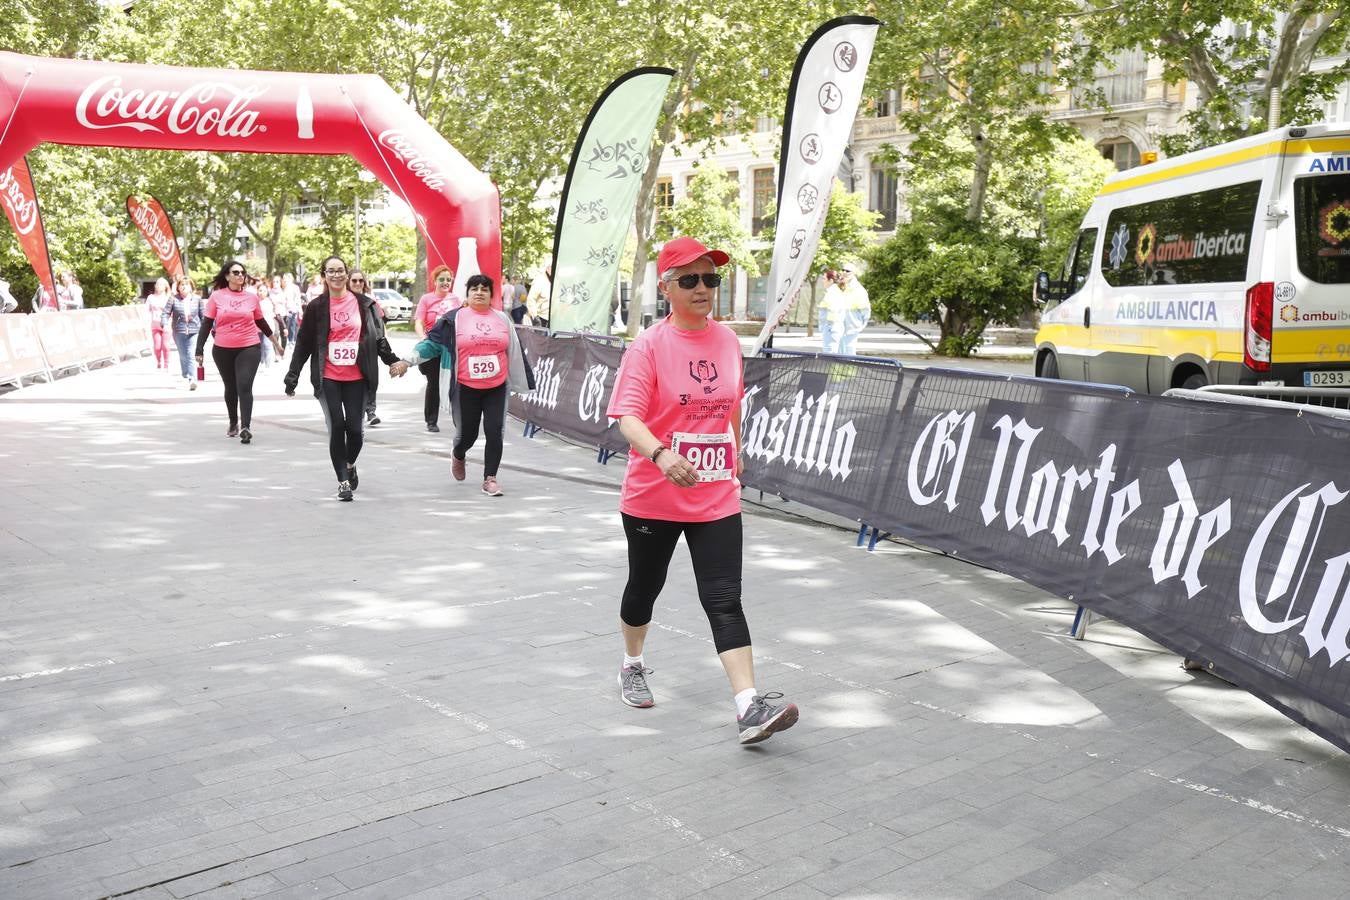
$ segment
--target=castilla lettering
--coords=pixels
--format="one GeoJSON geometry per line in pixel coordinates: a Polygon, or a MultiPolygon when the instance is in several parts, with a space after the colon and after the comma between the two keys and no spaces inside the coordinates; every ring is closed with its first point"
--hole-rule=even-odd
{"type": "Polygon", "coordinates": [[[121,76],[106,76],[91,83],[78,98],[75,111],[77,121],[86,128],[98,130],[127,127],[140,132],[207,135],[247,138],[264,128],[258,122],[258,111],[248,108],[250,102],[266,92],[267,87],[253,85],[243,88],[222,82],[201,82],[175,92],[159,89],[123,88],[121,76]]]}
{"type": "Polygon", "coordinates": [[[438,190],[445,185],[447,176],[436,168],[433,163],[424,156],[404,133],[396,129],[390,129],[380,133],[378,140],[380,144],[388,149],[418,178],[430,189],[438,190]]]}

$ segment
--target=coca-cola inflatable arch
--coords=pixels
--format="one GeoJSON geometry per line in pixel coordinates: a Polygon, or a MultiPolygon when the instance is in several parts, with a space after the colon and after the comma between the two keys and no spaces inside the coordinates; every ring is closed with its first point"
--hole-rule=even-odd
{"type": "Polygon", "coordinates": [[[0,173],[40,143],[174,150],[351,155],[412,207],[427,243],[428,270],[444,262],[457,271],[476,266],[500,285],[500,205],[496,186],[415,112],[378,76],[291,73],[137,65],[35,57],[0,51],[0,173]]]}

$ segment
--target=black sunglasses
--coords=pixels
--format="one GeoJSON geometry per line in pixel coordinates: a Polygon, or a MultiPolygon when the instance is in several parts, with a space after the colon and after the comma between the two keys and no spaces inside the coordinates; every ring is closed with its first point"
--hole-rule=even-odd
{"type": "Polygon", "coordinates": [[[227,275],[232,276],[244,276],[247,274],[242,270],[231,270],[227,272],[227,275]]]}
{"type": "Polygon", "coordinates": [[[704,273],[700,274],[686,274],[673,279],[680,288],[687,290],[695,289],[701,279],[704,286],[710,289],[720,287],[722,276],[716,273],[704,273]]]}

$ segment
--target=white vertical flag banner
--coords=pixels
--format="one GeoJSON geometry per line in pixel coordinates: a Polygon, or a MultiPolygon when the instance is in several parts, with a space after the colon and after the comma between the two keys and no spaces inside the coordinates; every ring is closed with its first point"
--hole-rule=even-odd
{"type": "Polygon", "coordinates": [[[844,16],[823,24],[806,41],[797,59],[789,89],[784,120],[778,185],[775,240],[769,280],[773,301],[752,352],[757,354],[801,291],[814,257],[827,212],[832,183],[852,133],[880,21],[870,16],[844,16]]]}
{"type": "Polygon", "coordinates": [[[620,259],[629,230],[657,121],[674,69],[642,66],[616,79],[596,101],[578,137],[561,197],[554,246],[549,319],[551,330],[609,334],[611,304],[620,259]]]}

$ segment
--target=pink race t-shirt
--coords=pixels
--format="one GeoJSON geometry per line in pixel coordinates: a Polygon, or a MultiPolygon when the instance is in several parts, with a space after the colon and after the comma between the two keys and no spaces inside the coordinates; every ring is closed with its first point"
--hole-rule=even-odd
{"type": "Polygon", "coordinates": [[[443,314],[457,308],[461,305],[461,301],[455,294],[449,294],[442,298],[433,292],[429,292],[420,298],[414,315],[415,319],[423,322],[426,331],[429,331],[443,314]]]}
{"type": "Polygon", "coordinates": [[[330,319],[326,361],[324,367],[323,378],[336,381],[357,381],[364,378],[357,364],[357,357],[361,333],[361,321],[359,304],[354,294],[346,293],[340,298],[330,298],[329,315],[330,319]]]}
{"type": "Polygon", "coordinates": [[[733,434],[733,416],[743,393],[742,355],[738,338],[730,328],[710,320],[706,328],[690,332],[675,327],[668,318],[645,331],[624,353],[607,414],[611,418],[634,415],[666,446],[688,458],[700,473],[700,483],[688,488],[674,486],[664,477],[659,466],[637,453],[631,451],[621,492],[620,511],[637,517],[686,522],[714,521],[740,512],[740,484],[735,473],[739,437],[733,434]]]}
{"type": "Polygon", "coordinates": [[[258,295],[250,292],[226,289],[215,290],[208,299],[205,308],[205,316],[214,320],[215,326],[214,340],[216,345],[225,348],[239,348],[260,344],[261,338],[255,320],[262,318],[258,295]]]}
{"type": "Polygon", "coordinates": [[[161,295],[152,293],[147,297],[145,302],[149,313],[152,332],[162,330],[162,317],[169,298],[168,295],[161,295]]]}
{"type": "Polygon", "coordinates": [[[480,312],[464,306],[455,318],[457,380],[460,384],[479,389],[491,389],[507,381],[508,354],[510,337],[508,326],[499,313],[491,309],[480,312]]]}

